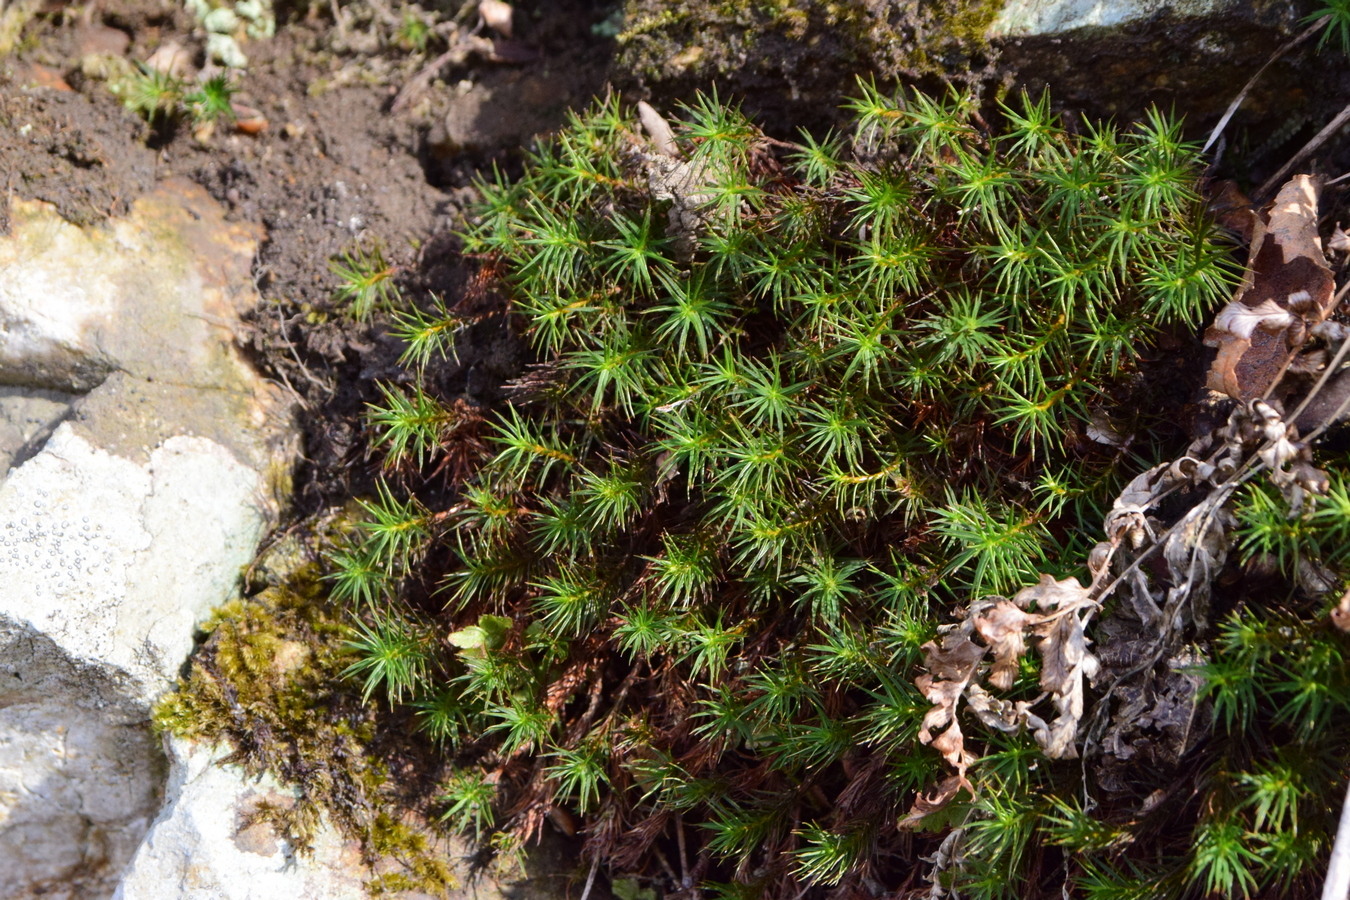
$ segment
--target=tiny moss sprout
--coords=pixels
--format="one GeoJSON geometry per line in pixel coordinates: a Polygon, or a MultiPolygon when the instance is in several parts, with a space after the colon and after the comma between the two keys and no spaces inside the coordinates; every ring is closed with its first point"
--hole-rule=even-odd
{"type": "Polygon", "coordinates": [[[124,106],[147,120],[151,126],[183,117],[198,126],[231,121],[235,116],[231,99],[239,89],[227,74],[217,74],[194,86],[178,77],[138,62],[136,70],[115,84],[112,89],[122,100],[124,106]]]}
{"type": "Polygon", "coordinates": [[[418,52],[424,52],[433,33],[433,26],[421,15],[412,9],[406,9],[394,37],[395,42],[401,49],[418,52]]]}
{"type": "Polygon", "coordinates": [[[200,84],[197,88],[183,97],[183,101],[193,122],[197,124],[203,124],[232,121],[236,116],[230,100],[239,88],[224,74],[213,76],[200,84]]]}
{"type": "Polygon", "coordinates": [[[116,86],[117,93],[121,96],[124,106],[153,124],[157,117],[166,116],[175,111],[181,94],[181,82],[166,73],[140,64],[137,69],[116,86]]]}
{"type": "Polygon", "coordinates": [[[352,248],[330,262],[329,270],[339,281],[334,297],[359,321],[368,321],[377,310],[393,307],[400,293],[394,281],[395,268],[386,262],[383,248],[378,246],[352,248]]]}

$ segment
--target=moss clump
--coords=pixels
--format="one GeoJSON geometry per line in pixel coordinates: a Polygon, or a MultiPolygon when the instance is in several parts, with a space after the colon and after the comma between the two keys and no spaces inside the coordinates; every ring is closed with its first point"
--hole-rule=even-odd
{"type": "MultiPolygon", "coordinates": [[[[434,361],[451,350],[451,330],[412,329],[437,345],[410,357],[411,386],[391,385],[370,418],[388,475],[354,541],[333,556],[335,589],[357,612],[351,673],[374,695],[401,700],[465,770],[446,783],[445,814],[463,828],[525,838],[551,818],[584,827],[591,859],[660,879],[656,861],[678,854],[691,880],[723,895],[788,897],[834,885],[875,892],[916,883],[944,838],[900,833],[894,824],[944,772],[939,752],[917,741],[928,706],[910,680],[944,613],[970,598],[1072,571],[1140,450],[1174,439],[1168,397],[1144,376],[1156,334],[1192,328],[1228,287],[1224,249],[1201,211],[1198,156],[1163,114],[1123,131],[1104,124],[1069,134],[1042,100],[1020,99],[990,129],[964,97],[889,96],[867,87],[850,105],[851,134],[785,146],[711,98],[694,102],[668,137],[647,142],[616,98],[595,106],[529,160],[522,179],[489,183],[468,245],[494,274],[539,357],[484,440],[487,463],[469,471],[434,361]],[[449,458],[471,477],[445,483],[449,458]]],[[[970,771],[979,792],[922,823],[975,822],[954,886],[977,897],[1015,895],[1050,876],[1067,891],[1087,890],[1094,870],[1047,848],[1056,798],[1078,795],[1082,769],[1046,762],[1028,737],[990,733],[970,771]]],[[[1016,677],[1011,697],[1034,705],[1039,674],[1029,662],[1016,677]]]]}
{"type": "Polygon", "coordinates": [[[427,808],[417,800],[418,782],[389,778],[391,759],[408,766],[409,747],[391,753],[382,736],[399,723],[368,707],[341,673],[352,661],[347,628],[336,611],[326,606],[312,563],[288,574],[283,583],[269,585],[248,599],[236,599],[217,610],[203,627],[205,637],[183,681],[154,708],[155,726],[176,736],[234,746],[230,760],[251,773],[268,772],[294,786],[300,795],[294,804],[260,804],[252,813],[249,824],[265,822],[299,852],[308,853],[323,815],[362,843],[367,863],[373,866],[372,891],[417,891],[439,894],[458,885],[438,837],[430,827],[399,818],[427,808]]]}

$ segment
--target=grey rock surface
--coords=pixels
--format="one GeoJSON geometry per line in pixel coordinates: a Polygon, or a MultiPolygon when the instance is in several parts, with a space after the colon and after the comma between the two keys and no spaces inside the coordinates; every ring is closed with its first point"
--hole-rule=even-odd
{"type": "Polygon", "coordinates": [[[1086,27],[1113,27],[1165,15],[1191,18],[1215,15],[1234,5],[1235,0],[1006,0],[989,29],[990,36],[1001,37],[1056,34],[1086,27]]]}
{"type": "Polygon", "coordinates": [[[113,896],[120,900],[362,900],[367,896],[363,885],[370,872],[362,863],[359,847],[344,840],[327,821],[319,828],[311,852],[303,858],[267,824],[249,820],[262,802],[284,807],[295,802],[294,792],[270,779],[249,779],[237,768],[220,765],[221,751],[171,738],[166,744],[170,768],[163,810],[113,896]]]}
{"type": "Polygon", "coordinates": [[[152,701],[172,683],[192,647],[194,624],[229,596],[284,498],[296,445],[288,404],[238,357],[232,344],[239,313],[256,302],[249,273],[259,233],[225,221],[221,208],[196,186],[169,180],[134,204],[129,215],[100,228],[76,228],[43,203],[14,201],[12,233],[0,239],[0,384],[0,461],[8,469],[0,483],[0,860],[0,898],[107,898],[159,809],[167,765],[148,723],[152,701]]]}

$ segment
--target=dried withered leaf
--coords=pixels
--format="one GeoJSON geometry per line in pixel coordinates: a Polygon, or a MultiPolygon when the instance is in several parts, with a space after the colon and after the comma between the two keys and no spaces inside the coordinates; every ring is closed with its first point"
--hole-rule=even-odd
{"type": "Polygon", "coordinates": [[[1014,598],[1013,602],[1019,607],[1026,608],[1034,603],[1038,611],[1045,612],[1066,610],[1084,605],[1089,602],[1089,591],[1074,577],[1058,580],[1047,574],[1041,574],[1039,581],[1036,585],[1022,589],[1014,598]]]}
{"type": "Polygon", "coordinates": [[[963,775],[950,775],[931,790],[918,794],[909,811],[898,822],[899,829],[906,830],[916,827],[926,816],[946,808],[962,790],[974,797],[974,789],[963,775]]]}
{"type": "Polygon", "coordinates": [[[1160,464],[1135,477],[1119,495],[1104,522],[1104,530],[1113,543],[1124,542],[1136,550],[1153,537],[1153,531],[1146,514],[1156,502],[1159,492],[1157,485],[1160,473],[1167,468],[1167,464],[1160,464]]]}
{"type": "Polygon", "coordinates": [[[1324,257],[1317,231],[1317,187],[1309,175],[1294,176],[1280,191],[1269,211],[1253,230],[1248,266],[1236,297],[1217,315],[1215,322],[1206,332],[1205,343],[1219,350],[1208,374],[1208,387],[1243,401],[1263,396],[1281,372],[1289,355],[1301,345],[1307,328],[1324,320],[1331,310],[1335,282],[1324,257]]]}
{"type": "MultiPolygon", "coordinates": [[[[1204,604],[1208,599],[1212,583],[1223,566],[1232,543],[1227,533],[1232,515],[1225,510],[1212,508],[1209,504],[1202,504],[1189,511],[1170,532],[1163,545],[1163,555],[1168,567],[1171,584],[1168,600],[1185,598],[1192,617],[1198,620],[1203,618],[1204,604]]],[[[1166,627],[1176,628],[1181,622],[1167,622],[1166,627]]],[[[1179,610],[1184,607],[1180,602],[1171,605],[1179,610]]]]}
{"type": "Polygon", "coordinates": [[[1097,409],[1092,411],[1085,430],[1088,438],[1098,443],[1115,447],[1123,447],[1128,445],[1133,437],[1132,433],[1125,432],[1122,428],[1105,410],[1097,409]]]}
{"type": "Polygon", "coordinates": [[[963,733],[958,719],[953,718],[952,722],[945,731],[932,741],[933,748],[939,751],[946,761],[961,774],[965,773],[970,764],[974,762],[976,757],[964,748],[963,733]]]}
{"type": "Polygon", "coordinates": [[[987,650],[970,640],[968,626],[950,631],[943,636],[941,644],[931,641],[924,645],[926,672],[915,678],[915,684],[927,700],[934,705],[924,716],[918,735],[921,744],[932,744],[962,775],[973,758],[964,750],[962,733],[956,717],[956,707],[987,650]],[[947,730],[934,739],[933,732],[945,726],[947,730]]]}
{"type": "Polygon", "coordinates": [[[1205,682],[1198,669],[1209,660],[1193,647],[1185,647],[1143,672],[1135,670],[1135,655],[1126,655],[1106,670],[1109,677],[1134,673],[1115,690],[1116,707],[1111,716],[1111,723],[1101,741],[1104,758],[1098,762],[1098,775],[1104,788],[1112,793],[1135,792],[1146,782],[1157,783],[1158,778],[1168,778],[1187,751],[1206,733],[1204,717],[1197,716],[1200,706],[1200,690],[1205,682]]]}
{"type": "Polygon", "coordinates": [[[997,698],[977,684],[967,686],[966,695],[967,706],[986,727],[1006,733],[1014,734],[1029,726],[1034,730],[1047,728],[1045,721],[1030,711],[1031,703],[1024,701],[1010,701],[997,698]]]}
{"type": "Polygon", "coordinates": [[[1043,659],[1040,683],[1042,689],[1057,695],[1068,696],[1078,692],[1081,701],[1081,677],[1095,675],[1098,667],[1097,658],[1086,649],[1089,641],[1085,634],[1083,624],[1075,615],[1065,615],[1044,623],[1036,628],[1043,639],[1038,647],[1043,659]]]}
{"type": "Polygon", "coordinates": [[[1088,563],[1088,568],[1094,579],[1099,579],[1105,574],[1113,556],[1115,549],[1110,542],[1103,541],[1095,544],[1089,554],[1088,563]]]}
{"type": "Polygon", "coordinates": [[[1213,331],[1250,342],[1253,334],[1258,328],[1270,332],[1281,332],[1294,322],[1294,315],[1287,309],[1271,299],[1267,299],[1255,307],[1235,301],[1228,304],[1218,313],[1212,327],[1213,331]]]}
{"type": "Polygon", "coordinates": [[[955,706],[968,683],[964,681],[935,681],[929,674],[922,674],[915,679],[915,684],[926,699],[933,704],[922,720],[919,732],[920,743],[929,744],[932,739],[932,732],[945,726],[955,717],[955,706]]]}
{"type": "Polygon", "coordinates": [[[1251,201],[1232,180],[1222,180],[1213,184],[1208,191],[1209,197],[1208,208],[1220,225],[1236,233],[1243,243],[1250,244],[1260,221],[1251,201]]]}
{"type": "Polygon", "coordinates": [[[1327,243],[1328,249],[1340,252],[1350,252],[1350,237],[1338,223],[1327,243]]]}
{"type": "Polygon", "coordinates": [[[981,605],[981,611],[971,617],[975,629],[988,645],[995,657],[988,680],[992,686],[1001,690],[1009,690],[1015,681],[1019,660],[1026,650],[1024,629],[1037,618],[1027,613],[1012,601],[1000,598],[995,602],[981,605]]]}
{"type": "MultiPolygon", "coordinates": [[[[1335,588],[1339,580],[1337,573],[1333,570],[1308,557],[1301,557],[1298,562],[1294,577],[1295,584],[1310,595],[1315,596],[1320,596],[1328,593],[1335,588]]],[[[1336,619],[1333,615],[1333,624],[1336,619]]]]}
{"type": "Polygon", "coordinates": [[[971,677],[977,664],[984,656],[986,649],[972,642],[964,630],[953,630],[943,636],[941,645],[931,640],[921,647],[925,654],[925,669],[938,679],[946,681],[966,682],[971,677]]]}
{"type": "Polygon", "coordinates": [[[1076,758],[1075,738],[1083,712],[1084,678],[1094,678],[1099,668],[1099,661],[1088,649],[1089,640],[1086,636],[1084,619],[1072,611],[1081,606],[1085,612],[1091,608],[1087,590],[1074,579],[1056,580],[1044,575],[1040,584],[1025,591],[1040,592],[1036,602],[1045,608],[1057,608],[1061,614],[1043,619],[1034,629],[1041,638],[1038,649],[1042,657],[1041,688],[1051,694],[1059,716],[1046,727],[1033,728],[1033,733],[1046,756],[1053,759],[1076,758]]]}

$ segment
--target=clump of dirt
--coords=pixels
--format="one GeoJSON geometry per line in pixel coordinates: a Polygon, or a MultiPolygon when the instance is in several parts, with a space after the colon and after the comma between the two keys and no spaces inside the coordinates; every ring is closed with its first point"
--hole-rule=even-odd
{"type": "Polygon", "coordinates": [[[65,88],[20,88],[19,77],[11,70],[0,69],[0,128],[8,137],[0,143],[0,168],[5,182],[0,200],[0,231],[9,231],[8,197],[17,196],[50,202],[64,218],[76,224],[85,225],[127,212],[130,202],[150,188],[156,178],[156,155],[137,139],[142,126],[127,116],[111,96],[85,96],[65,88]]]}

